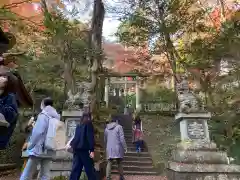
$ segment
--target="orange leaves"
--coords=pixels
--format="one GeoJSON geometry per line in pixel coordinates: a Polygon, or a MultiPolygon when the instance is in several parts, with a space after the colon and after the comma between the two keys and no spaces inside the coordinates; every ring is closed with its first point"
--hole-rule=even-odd
{"type": "Polygon", "coordinates": [[[171,67],[167,59],[166,55],[163,54],[159,55],[151,55],[147,47],[147,45],[143,47],[131,47],[123,48],[125,47],[119,44],[108,43],[104,43],[103,46],[104,52],[107,57],[107,59],[109,59],[113,60],[113,66],[111,67],[114,72],[120,73],[124,74],[135,70],[144,74],[159,75],[163,75],[163,74],[167,76],[172,73],[171,67]]]}
{"type": "Polygon", "coordinates": [[[212,12],[210,15],[212,22],[214,26],[215,27],[219,30],[220,29],[222,24],[224,21],[232,18],[234,14],[234,10],[226,6],[224,10],[224,11],[225,12],[221,12],[221,8],[220,7],[216,7],[212,12]],[[221,13],[225,13],[223,14],[221,13]]]}
{"type": "MultiPolygon", "coordinates": [[[[41,5],[41,0],[0,0],[0,7],[7,9],[15,15],[16,15],[17,19],[22,21],[28,25],[32,26],[37,28],[38,30],[43,31],[45,28],[43,24],[44,14],[43,16],[41,5]]],[[[64,3],[63,5],[60,0],[46,0],[47,4],[49,4],[49,11],[51,12],[52,7],[55,6],[62,8],[64,7],[64,3]]],[[[4,20],[13,20],[10,18],[4,17],[4,20]]]]}
{"type": "Polygon", "coordinates": [[[2,7],[4,5],[9,4],[9,0],[1,0],[0,3],[0,7],[2,7]]]}

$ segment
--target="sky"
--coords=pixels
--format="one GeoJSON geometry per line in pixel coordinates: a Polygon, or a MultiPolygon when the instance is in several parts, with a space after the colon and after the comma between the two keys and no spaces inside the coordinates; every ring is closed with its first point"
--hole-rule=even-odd
{"type": "Polygon", "coordinates": [[[117,29],[120,23],[120,21],[116,19],[110,18],[105,18],[103,26],[103,35],[107,40],[111,41],[115,41],[117,40],[115,35],[114,37],[114,33],[118,32],[117,31],[117,29]]]}
{"type": "MultiPolygon", "coordinates": [[[[78,18],[80,21],[87,22],[91,20],[92,8],[93,0],[82,0],[78,1],[65,1],[66,6],[68,11],[72,11],[74,7],[77,9],[77,12],[80,12],[78,16],[78,18]]],[[[117,31],[118,26],[120,25],[120,21],[116,18],[112,18],[110,14],[107,9],[104,20],[103,27],[103,35],[106,40],[112,41],[116,41],[118,39],[114,35],[117,31]]],[[[107,4],[110,6],[116,6],[117,0],[105,0],[105,4],[107,4]]],[[[105,7],[106,9],[109,7],[105,7]]]]}

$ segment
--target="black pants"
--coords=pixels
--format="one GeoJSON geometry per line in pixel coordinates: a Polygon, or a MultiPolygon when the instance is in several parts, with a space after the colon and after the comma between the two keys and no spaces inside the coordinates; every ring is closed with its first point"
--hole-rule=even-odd
{"type": "Polygon", "coordinates": [[[73,154],[73,164],[71,173],[70,178],[70,180],[79,180],[82,172],[83,166],[88,178],[88,180],[96,180],[96,176],[94,167],[94,163],[92,159],[90,158],[89,153],[88,151],[78,151],[73,154]]]}

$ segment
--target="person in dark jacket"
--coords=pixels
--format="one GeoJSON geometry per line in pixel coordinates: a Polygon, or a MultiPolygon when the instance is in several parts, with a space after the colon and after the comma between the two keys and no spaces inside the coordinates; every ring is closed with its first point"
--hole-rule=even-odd
{"type": "Polygon", "coordinates": [[[16,126],[18,113],[18,106],[16,98],[16,94],[13,93],[8,91],[11,85],[9,82],[9,77],[7,73],[5,74],[0,74],[0,114],[2,114],[1,120],[7,121],[8,125],[7,127],[5,126],[0,126],[0,150],[2,150],[6,148],[9,142],[14,130],[16,126]]]}
{"type": "Polygon", "coordinates": [[[70,180],[79,180],[80,177],[82,172],[83,166],[84,168],[89,180],[96,180],[93,157],[94,159],[94,146],[95,142],[94,137],[94,130],[93,125],[91,119],[91,114],[87,113],[84,113],[82,117],[81,122],[79,125],[77,125],[74,137],[70,144],[73,150],[73,161],[72,170],[70,176],[70,180]]]}

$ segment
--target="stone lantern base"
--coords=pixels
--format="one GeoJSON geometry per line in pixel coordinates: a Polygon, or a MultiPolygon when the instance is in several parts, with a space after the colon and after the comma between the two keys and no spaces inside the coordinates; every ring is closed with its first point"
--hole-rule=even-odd
{"type": "Polygon", "coordinates": [[[168,180],[240,180],[240,166],[238,165],[229,164],[229,161],[226,153],[217,150],[215,143],[199,142],[187,142],[183,143],[179,143],[176,151],[173,152],[172,161],[168,162],[167,167],[167,174],[168,180]]]}
{"type": "Polygon", "coordinates": [[[169,168],[167,170],[167,179],[170,180],[240,180],[240,166],[235,165],[231,165],[203,164],[182,164],[174,162],[170,162],[169,164],[169,168]]]}
{"type": "Polygon", "coordinates": [[[178,114],[176,117],[181,119],[180,125],[181,129],[181,135],[182,141],[177,145],[177,149],[172,152],[172,159],[167,165],[167,176],[168,180],[240,180],[240,166],[238,165],[229,164],[229,159],[226,153],[218,150],[215,143],[211,142],[209,139],[208,127],[206,122],[209,116],[206,114],[197,114],[178,114]]]}

